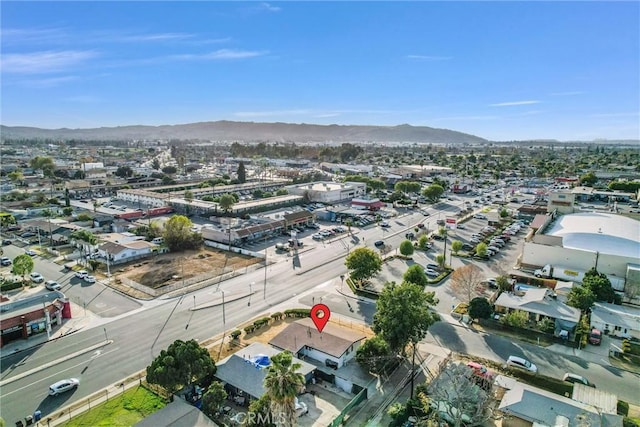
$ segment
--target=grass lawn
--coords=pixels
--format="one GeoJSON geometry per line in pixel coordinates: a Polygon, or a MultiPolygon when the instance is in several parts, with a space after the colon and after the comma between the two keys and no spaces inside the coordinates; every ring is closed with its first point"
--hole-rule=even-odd
{"type": "Polygon", "coordinates": [[[164,400],[156,394],[141,386],[136,386],[126,391],[121,395],[91,409],[83,414],[76,417],[63,425],[66,427],[109,426],[132,426],[147,416],[164,407],[166,404],[164,400]]]}

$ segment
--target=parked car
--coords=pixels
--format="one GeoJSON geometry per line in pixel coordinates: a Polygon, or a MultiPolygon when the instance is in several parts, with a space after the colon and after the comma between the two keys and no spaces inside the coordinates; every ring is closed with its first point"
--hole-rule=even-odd
{"type": "Polygon", "coordinates": [[[425,270],[425,274],[430,277],[437,277],[441,274],[439,272],[433,269],[429,268],[428,268],[426,269],[425,270]]]}
{"type": "Polygon", "coordinates": [[[88,283],[94,283],[96,282],[96,278],[94,276],[90,275],[87,275],[83,277],[83,280],[88,283]]]}
{"type": "Polygon", "coordinates": [[[387,221],[382,221],[380,224],[381,227],[386,228],[390,227],[390,223],[387,221]]]}
{"type": "Polygon", "coordinates": [[[474,375],[476,375],[484,379],[491,380],[493,379],[494,374],[483,365],[479,363],[471,361],[467,363],[467,366],[473,370],[474,375]]]}
{"type": "Polygon", "coordinates": [[[437,264],[433,263],[429,263],[424,267],[427,269],[438,270],[439,268],[439,266],[437,264]]]}
{"type": "Polygon", "coordinates": [[[68,391],[77,388],[79,385],[79,379],[75,378],[64,379],[53,384],[49,388],[49,395],[54,396],[68,391]]]}
{"type": "Polygon", "coordinates": [[[493,288],[494,289],[498,288],[497,279],[495,278],[489,278],[484,282],[486,282],[489,288],[493,288]]]}
{"type": "Polygon", "coordinates": [[[377,247],[381,247],[385,245],[384,241],[380,240],[378,240],[374,242],[374,245],[377,247]]]}
{"type": "Polygon", "coordinates": [[[602,335],[601,331],[595,328],[592,328],[590,332],[588,340],[590,344],[595,345],[600,345],[602,340],[602,335]]]}
{"type": "Polygon", "coordinates": [[[536,365],[526,359],[512,355],[508,357],[506,365],[508,367],[510,367],[523,370],[531,373],[536,374],[538,370],[536,365]]]}
{"type": "Polygon", "coordinates": [[[75,277],[81,279],[88,275],[88,272],[85,270],[80,270],[75,272],[75,277]]]}
{"type": "Polygon", "coordinates": [[[462,247],[462,250],[468,251],[472,251],[475,247],[474,245],[468,243],[464,243],[462,247]]]}
{"type": "Polygon", "coordinates": [[[21,235],[22,238],[27,238],[36,236],[36,234],[32,232],[26,232],[22,234],[21,235]]]}
{"type": "Polygon", "coordinates": [[[486,215],[479,213],[475,214],[473,216],[474,219],[480,219],[485,220],[487,219],[486,215]]]}
{"type": "Polygon", "coordinates": [[[6,246],[7,245],[11,245],[12,243],[12,241],[7,239],[3,239],[5,240],[2,240],[2,245],[6,246]]]}
{"type": "Polygon", "coordinates": [[[36,283],[40,283],[44,281],[44,277],[39,273],[35,272],[33,272],[30,274],[30,278],[32,282],[36,283]]]}
{"type": "Polygon", "coordinates": [[[45,282],[45,285],[46,289],[53,291],[56,291],[61,289],[61,285],[57,282],[52,280],[49,280],[45,282]]]}
{"type": "Polygon", "coordinates": [[[575,384],[576,383],[585,385],[591,387],[595,387],[596,386],[587,379],[586,378],[576,374],[570,373],[565,373],[563,377],[563,381],[575,384]]]}
{"type": "Polygon", "coordinates": [[[456,225],[457,229],[466,229],[466,226],[464,224],[460,223],[459,223],[457,224],[456,225]]]}
{"type": "Polygon", "coordinates": [[[8,257],[4,257],[0,258],[0,265],[3,266],[9,266],[13,263],[12,262],[8,257]]]}
{"type": "Polygon", "coordinates": [[[37,255],[38,254],[34,251],[30,249],[26,249],[28,250],[25,250],[25,253],[30,256],[32,257],[37,255]]]}
{"type": "Polygon", "coordinates": [[[405,234],[406,239],[410,240],[414,240],[415,238],[415,234],[413,232],[409,232],[405,234]]]}

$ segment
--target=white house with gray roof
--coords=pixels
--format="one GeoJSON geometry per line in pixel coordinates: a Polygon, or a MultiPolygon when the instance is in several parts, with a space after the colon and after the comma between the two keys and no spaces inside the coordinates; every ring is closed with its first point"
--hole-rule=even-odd
{"type": "Polygon", "coordinates": [[[596,328],[608,335],[623,338],[632,338],[640,339],[640,311],[636,308],[624,305],[617,305],[606,303],[596,302],[592,308],[591,315],[591,327],[596,328]]]}

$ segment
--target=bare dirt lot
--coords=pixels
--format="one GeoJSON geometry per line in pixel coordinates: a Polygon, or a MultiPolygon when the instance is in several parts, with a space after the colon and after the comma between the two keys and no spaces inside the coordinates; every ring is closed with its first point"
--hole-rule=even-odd
{"type": "Polygon", "coordinates": [[[205,273],[214,277],[230,270],[239,270],[260,262],[260,259],[238,254],[234,254],[210,248],[173,253],[162,254],[153,258],[120,266],[115,272],[119,276],[127,278],[148,287],[156,289],[179,280],[186,280],[205,273]]]}

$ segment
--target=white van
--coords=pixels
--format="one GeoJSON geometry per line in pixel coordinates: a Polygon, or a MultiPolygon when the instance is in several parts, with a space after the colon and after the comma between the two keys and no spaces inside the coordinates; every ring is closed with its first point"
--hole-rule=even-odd
{"type": "Polygon", "coordinates": [[[152,239],[151,243],[155,244],[160,245],[164,243],[164,238],[162,237],[157,237],[153,239],[152,239]]]}

